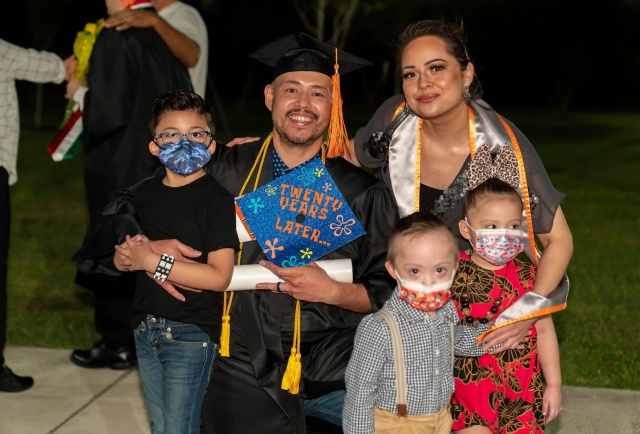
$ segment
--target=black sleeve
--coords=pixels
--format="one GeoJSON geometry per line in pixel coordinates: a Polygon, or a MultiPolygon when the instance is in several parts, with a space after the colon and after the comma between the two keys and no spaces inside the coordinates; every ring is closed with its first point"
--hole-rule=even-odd
{"type": "Polygon", "coordinates": [[[547,234],[551,231],[555,214],[559,206],[565,195],[555,189],[543,164],[533,146],[523,133],[518,129],[513,124],[509,123],[518,141],[523,158],[525,167],[527,181],[531,203],[533,227],[535,233],[547,234]]]}
{"type": "MultiPolygon", "coordinates": [[[[72,256],[73,263],[80,271],[92,274],[120,275],[119,271],[113,265],[114,246],[124,242],[126,235],[144,234],[138,222],[133,202],[134,193],[144,180],[131,187],[123,189],[117,192],[114,200],[105,207],[96,230],[88,236],[80,250],[72,256]]],[[[164,176],[164,168],[159,168],[153,176],[164,176]]]]}
{"type": "Polygon", "coordinates": [[[365,230],[365,234],[359,241],[359,251],[354,263],[354,282],[363,284],[369,297],[373,312],[377,311],[388,299],[395,287],[395,283],[385,268],[387,256],[388,237],[395,223],[398,219],[398,213],[392,196],[389,190],[381,181],[368,189],[367,193],[360,198],[354,207],[354,212],[365,230]]]}
{"type": "Polygon", "coordinates": [[[377,110],[366,126],[359,129],[356,133],[354,140],[354,145],[356,156],[361,165],[372,168],[376,167],[380,167],[385,164],[387,157],[386,153],[382,155],[378,158],[374,158],[368,155],[364,150],[364,145],[371,137],[375,133],[383,133],[391,123],[394,115],[401,103],[404,102],[404,96],[400,94],[392,97],[385,101],[377,110]]]}
{"type": "Polygon", "coordinates": [[[235,204],[233,196],[220,188],[221,194],[219,200],[211,203],[208,212],[207,224],[205,238],[205,247],[207,253],[225,248],[231,248],[235,250],[239,250],[239,243],[235,226],[236,221],[235,204]]]}

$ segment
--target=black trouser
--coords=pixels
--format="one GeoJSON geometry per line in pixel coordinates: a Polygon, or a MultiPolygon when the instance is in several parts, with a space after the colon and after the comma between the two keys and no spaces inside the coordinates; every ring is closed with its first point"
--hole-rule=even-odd
{"type": "Polygon", "coordinates": [[[6,341],[7,313],[7,281],[8,263],[10,224],[11,211],[10,213],[10,201],[8,179],[8,172],[4,167],[0,167],[0,365],[4,364],[4,360],[3,351],[6,341]]]}
{"type": "Polygon", "coordinates": [[[95,328],[108,348],[115,349],[123,347],[127,350],[134,350],[133,329],[130,320],[131,310],[134,291],[135,273],[127,273],[121,277],[99,276],[89,275],[78,272],[76,276],[76,283],[95,292],[95,328]]]}

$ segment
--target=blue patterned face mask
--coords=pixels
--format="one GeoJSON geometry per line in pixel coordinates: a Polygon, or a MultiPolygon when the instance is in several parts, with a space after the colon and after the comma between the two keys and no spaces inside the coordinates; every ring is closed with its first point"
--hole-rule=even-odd
{"type": "Polygon", "coordinates": [[[158,156],[162,164],[166,166],[168,170],[180,175],[189,175],[196,172],[207,164],[211,157],[207,143],[200,143],[189,140],[185,138],[175,143],[166,143],[160,146],[160,151],[158,156]]]}

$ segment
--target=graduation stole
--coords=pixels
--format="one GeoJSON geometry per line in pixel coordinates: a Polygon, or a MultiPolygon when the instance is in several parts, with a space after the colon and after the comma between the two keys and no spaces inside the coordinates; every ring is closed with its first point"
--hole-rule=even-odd
{"type": "MultiPolygon", "coordinates": [[[[522,218],[525,252],[534,265],[538,265],[540,253],[535,241],[531,213],[530,198],[523,157],[516,137],[508,123],[487,104],[481,100],[471,102],[468,106],[470,155],[472,159],[481,145],[487,145],[492,154],[496,154],[502,146],[510,146],[516,155],[520,182],[517,191],[523,199],[523,213],[522,218]]],[[[393,191],[401,218],[420,210],[419,198],[420,186],[421,131],[424,120],[411,112],[395,131],[389,145],[388,155],[389,174],[393,191]]],[[[569,286],[568,278],[566,272],[557,288],[547,298],[533,292],[528,292],[499,316],[493,326],[479,337],[478,341],[482,340],[486,334],[493,330],[515,322],[545,315],[565,309],[569,286]]],[[[394,118],[406,107],[404,102],[395,111],[394,118]]],[[[468,187],[468,182],[464,176],[465,192],[468,187]]]]}
{"type": "MultiPolygon", "coordinates": [[[[48,150],[51,156],[54,161],[60,161],[72,158],[76,155],[82,146],[81,134],[83,129],[82,122],[82,112],[78,104],[71,99],[67,104],[65,115],[60,129],[48,145],[48,150]]],[[[77,60],[77,66],[73,76],[81,81],[85,81],[89,66],[89,61],[92,50],[97,37],[102,29],[104,19],[100,19],[95,23],[87,23],[82,31],[78,32],[73,45],[73,52],[77,60]]]]}
{"type": "MultiPolygon", "coordinates": [[[[281,384],[281,388],[288,391],[292,394],[298,394],[301,377],[301,304],[300,300],[296,300],[294,319],[294,336],[291,350],[281,384]]],[[[230,325],[230,313],[233,299],[234,291],[224,291],[223,298],[222,330],[221,335],[219,353],[222,357],[229,357],[230,325]]],[[[272,134],[270,134],[264,141],[257,155],[253,165],[237,196],[242,196],[249,182],[253,176],[254,172],[256,172],[253,188],[254,192],[259,186],[259,182],[266,157],[269,145],[272,139],[272,134]]],[[[321,145],[321,158],[323,165],[326,161],[327,153],[327,146],[321,145]]],[[[240,249],[237,257],[236,264],[241,265],[243,245],[245,243],[240,243],[240,249]]]]}

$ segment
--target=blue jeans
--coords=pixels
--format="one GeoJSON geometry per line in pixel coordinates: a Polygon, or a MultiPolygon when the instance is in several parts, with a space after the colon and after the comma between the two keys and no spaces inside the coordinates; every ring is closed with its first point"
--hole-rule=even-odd
{"type": "Polygon", "coordinates": [[[134,331],[137,359],[143,387],[150,414],[152,434],[200,434],[202,404],[211,376],[211,371],[218,345],[211,341],[210,336],[195,325],[183,323],[151,315],[147,316],[134,331]]]}
{"type": "Polygon", "coordinates": [[[316,398],[304,400],[304,409],[305,415],[315,417],[335,425],[342,427],[342,413],[344,404],[345,390],[338,390],[316,398]]]}

